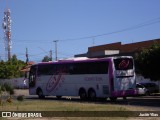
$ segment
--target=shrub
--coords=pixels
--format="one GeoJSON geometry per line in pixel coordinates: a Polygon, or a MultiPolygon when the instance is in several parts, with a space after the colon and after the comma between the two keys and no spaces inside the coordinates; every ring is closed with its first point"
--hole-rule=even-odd
{"type": "Polygon", "coordinates": [[[23,101],[24,99],[24,95],[19,95],[17,98],[18,101],[23,101]]]}
{"type": "Polygon", "coordinates": [[[14,89],[10,84],[6,84],[5,82],[4,86],[5,90],[11,95],[15,94],[14,93],[14,89]]]}

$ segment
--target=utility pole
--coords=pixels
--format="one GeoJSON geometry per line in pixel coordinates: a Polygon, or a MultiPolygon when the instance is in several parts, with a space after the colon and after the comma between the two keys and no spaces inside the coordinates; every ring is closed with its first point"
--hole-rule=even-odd
{"type": "Polygon", "coordinates": [[[52,50],[49,51],[50,57],[50,61],[52,61],[52,50]]]}
{"type": "Polygon", "coordinates": [[[96,45],[95,44],[95,38],[93,36],[92,41],[93,39],[93,45],[92,46],[96,45]]]}
{"type": "Polygon", "coordinates": [[[54,40],[53,42],[55,42],[55,60],[57,61],[58,60],[57,55],[57,44],[58,40],[54,40]]]}
{"type": "Polygon", "coordinates": [[[26,48],[26,62],[27,64],[29,60],[28,55],[28,48],[26,48]]]}

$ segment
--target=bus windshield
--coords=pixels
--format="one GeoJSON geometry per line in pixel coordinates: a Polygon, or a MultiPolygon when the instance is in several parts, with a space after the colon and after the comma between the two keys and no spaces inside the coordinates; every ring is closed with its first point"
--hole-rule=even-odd
{"type": "Polygon", "coordinates": [[[119,59],[114,59],[114,63],[116,71],[117,70],[126,70],[133,69],[133,59],[131,58],[117,58],[119,59]]]}

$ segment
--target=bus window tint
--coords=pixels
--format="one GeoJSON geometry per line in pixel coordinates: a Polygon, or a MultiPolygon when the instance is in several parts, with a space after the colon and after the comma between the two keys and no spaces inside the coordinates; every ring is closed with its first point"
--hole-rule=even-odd
{"type": "Polygon", "coordinates": [[[100,61],[96,62],[87,62],[79,63],[75,63],[72,65],[70,65],[70,71],[69,69],[71,75],[72,74],[107,74],[108,72],[108,62],[104,61],[100,61]]]}
{"type": "Polygon", "coordinates": [[[54,65],[50,64],[47,65],[43,64],[41,65],[39,65],[38,68],[38,75],[53,75],[54,67],[54,65]]]}
{"type": "Polygon", "coordinates": [[[126,70],[133,69],[133,59],[127,58],[117,58],[119,59],[114,59],[114,63],[116,71],[117,70],[126,70]]]}
{"type": "Polygon", "coordinates": [[[58,64],[42,64],[38,66],[38,75],[46,75],[61,74],[59,73],[64,74],[107,74],[108,72],[108,64],[110,64],[106,61],[100,61],[96,62],[84,62],[78,63],[80,62],[74,63],[58,64]]]}

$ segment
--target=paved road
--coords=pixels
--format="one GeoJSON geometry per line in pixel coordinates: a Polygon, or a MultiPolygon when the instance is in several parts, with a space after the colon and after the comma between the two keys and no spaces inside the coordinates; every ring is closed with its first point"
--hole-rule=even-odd
{"type": "MultiPolygon", "coordinates": [[[[93,102],[99,104],[115,104],[124,105],[139,106],[148,108],[152,110],[160,111],[160,95],[154,95],[150,96],[146,96],[132,97],[128,97],[127,100],[123,100],[122,98],[117,99],[117,101],[116,102],[112,102],[109,100],[102,100],[90,101],[89,102],[93,102]]],[[[64,97],[61,99],[60,100],[55,97],[45,97],[47,98],[43,100],[53,100],[58,101],[73,102],[88,102],[88,101],[82,101],[78,98],[80,97],[72,97],[70,100],[69,97],[64,97]]],[[[16,95],[25,95],[25,98],[28,100],[37,100],[39,99],[38,96],[32,96],[28,94],[28,90],[16,90],[16,95]]]]}
{"type": "MultiPolygon", "coordinates": [[[[138,106],[145,107],[152,110],[159,111],[160,111],[160,96],[145,96],[141,97],[128,97],[127,100],[123,100],[122,98],[117,99],[117,101],[113,102],[109,100],[102,100],[100,99],[99,101],[99,99],[95,101],[82,101],[78,98],[80,97],[72,97],[71,99],[68,97],[64,97],[60,99],[58,99],[55,97],[47,97],[43,100],[51,100],[60,101],[64,102],[62,101],[69,102],[85,102],[89,103],[88,102],[100,104],[110,104],[121,105],[125,105],[138,106]]],[[[29,100],[37,100],[39,99],[38,96],[26,96],[26,99],[29,100]]]]}

